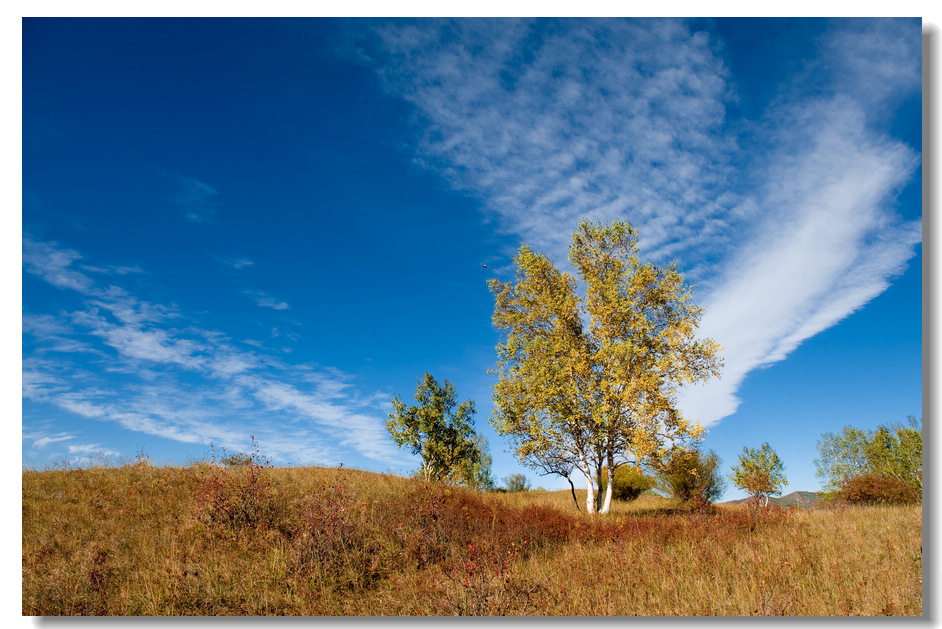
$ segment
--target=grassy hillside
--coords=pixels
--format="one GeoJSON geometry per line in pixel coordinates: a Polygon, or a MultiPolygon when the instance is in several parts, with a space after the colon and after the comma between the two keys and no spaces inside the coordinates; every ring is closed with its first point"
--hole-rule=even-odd
{"type": "Polygon", "coordinates": [[[806,508],[816,506],[820,500],[816,492],[796,491],[786,495],[775,499],[779,505],[784,506],[804,507],[806,508]]]}
{"type": "Polygon", "coordinates": [[[755,509],[723,505],[705,513],[679,511],[666,500],[649,497],[617,506],[610,516],[590,516],[574,510],[569,492],[480,493],[367,472],[317,468],[219,468],[206,465],[161,469],[144,463],[122,467],[23,473],[23,613],[29,615],[256,615],[439,615],[462,614],[563,615],[743,615],[766,614],[829,615],[919,615],[922,611],[921,507],[862,507],[815,510],[755,509]]]}
{"type": "MultiPolygon", "coordinates": [[[[789,507],[810,508],[818,506],[824,506],[816,492],[800,491],[795,491],[780,497],[769,497],[769,503],[774,503],[783,507],[789,507]]],[[[752,501],[751,497],[741,499],[733,500],[723,503],[729,505],[749,505],[752,501]]]]}

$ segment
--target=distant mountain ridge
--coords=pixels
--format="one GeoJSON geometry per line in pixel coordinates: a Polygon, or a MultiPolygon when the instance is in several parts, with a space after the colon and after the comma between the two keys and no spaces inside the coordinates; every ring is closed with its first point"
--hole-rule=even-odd
{"type": "MultiPolygon", "coordinates": [[[[800,491],[795,491],[781,497],[769,497],[769,503],[773,502],[782,506],[791,506],[803,508],[809,508],[815,505],[820,499],[816,492],[800,491]]],[[[750,497],[742,499],[727,501],[722,504],[745,504],[751,501],[750,497]]]]}

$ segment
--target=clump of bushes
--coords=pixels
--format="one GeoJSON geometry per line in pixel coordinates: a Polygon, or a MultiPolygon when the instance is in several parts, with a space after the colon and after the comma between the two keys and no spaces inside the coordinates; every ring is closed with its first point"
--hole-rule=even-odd
{"type": "MultiPolygon", "coordinates": [[[[637,499],[645,492],[654,488],[656,484],[656,480],[637,467],[628,465],[624,465],[616,468],[613,475],[613,482],[612,495],[613,499],[624,501],[632,501],[637,499]]],[[[600,492],[604,495],[607,489],[607,478],[603,476],[600,492]]]]}
{"type": "Polygon", "coordinates": [[[696,450],[678,449],[657,468],[658,477],[657,486],[661,492],[683,503],[702,507],[712,504],[724,494],[726,487],[726,481],[720,470],[721,461],[714,451],[703,452],[696,450]]]}
{"type": "Polygon", "coordinates": [[[846,425],[840,433],[824,433],[817,445],[820,456],[814,460],[818,476],[825,481],[825,489],[831,498],[859,503],[920,501],[922,492],[922,420],[909,415],[907,425],[897,422],[878,426],[876,430],[869,431],[846,425]]]}
{"type": "Polygon", "coordinates": [[[527,491],[531,488],[528,480],[525,475],[517,473],[506,476],[503,480],[508,492],[513,493],[527,491]]]}
{"type": "Polygon", "coordinates": [[[913,484],[892,476],[870,473],[865,473],[849,477],[841,481],[835,497],[841,501],[862,504],[906,504],[920,502],[922,497],[920,492],[913,484]]]}

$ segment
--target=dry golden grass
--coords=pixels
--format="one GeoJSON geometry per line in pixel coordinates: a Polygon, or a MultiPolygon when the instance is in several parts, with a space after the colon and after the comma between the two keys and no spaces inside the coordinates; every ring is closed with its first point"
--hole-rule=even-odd
{"type": "Polygon", "coordinates": [[[568,491],[484,494],[367,472],[317,468],[159,468],[143,463],[117,468],[23,473],[23,613],[27,615],[256,615],[446,615],[450,614],[575,615],[920,615],[922,611],[922,527],[920,506],[853,507],[805,511],[776,509],[758,513],[747,507],[718,507],[708,513],[680,511],[667,500],[646,496],[631,504],[617,504],[609,516],[577,514],[568,491]]]}

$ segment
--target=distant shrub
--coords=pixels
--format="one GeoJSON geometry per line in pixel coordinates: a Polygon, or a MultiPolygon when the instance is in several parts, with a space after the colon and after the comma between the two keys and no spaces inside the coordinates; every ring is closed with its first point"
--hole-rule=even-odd
{"type": "Polygon", "coordinates": [[[521,474],[512,474],[507,476],[503,479],[508,491],[512,493],[526,491],[529,489],[529,482],[525,475],[521,474]]]}
{"type": "Polygon", "coordinates": [[[726,488],[726,482],[720,471],[721,460],[713,451],[703,452],[697,450],[677,450],[658,467],[658,487],[660,491],[682,502],[704,506],[713,503],[722,496],[726,488]]]}
{"type": "Polygon", "coordinates": [[[896,477],[870,473],[852,476],[843,480],[836,493],[836,499],[845,502],[863,504],[907,504],[921,501],[921,492],[910,483],[896,477]]]}
{"type": "MultiPolygon", "coordinates": [[[[645,492],[655,487],[656,483],[655,479],[643,473],[642,469],[632,466],[624,465],[615,469],[612,497],[617,500],[626,501],[632,501],[638,498],[645,492]]],[[[607,489],[607,478],[603,476],[603,483],[599,491],[604,493],[607,489]]]]}
{"type": "Polygon", "coordinates": [[[224,456],[220,462],[227,467],[247,467],[253,464],[253,459],[251,455],[244,453],[237,453],[224,456]]]}

